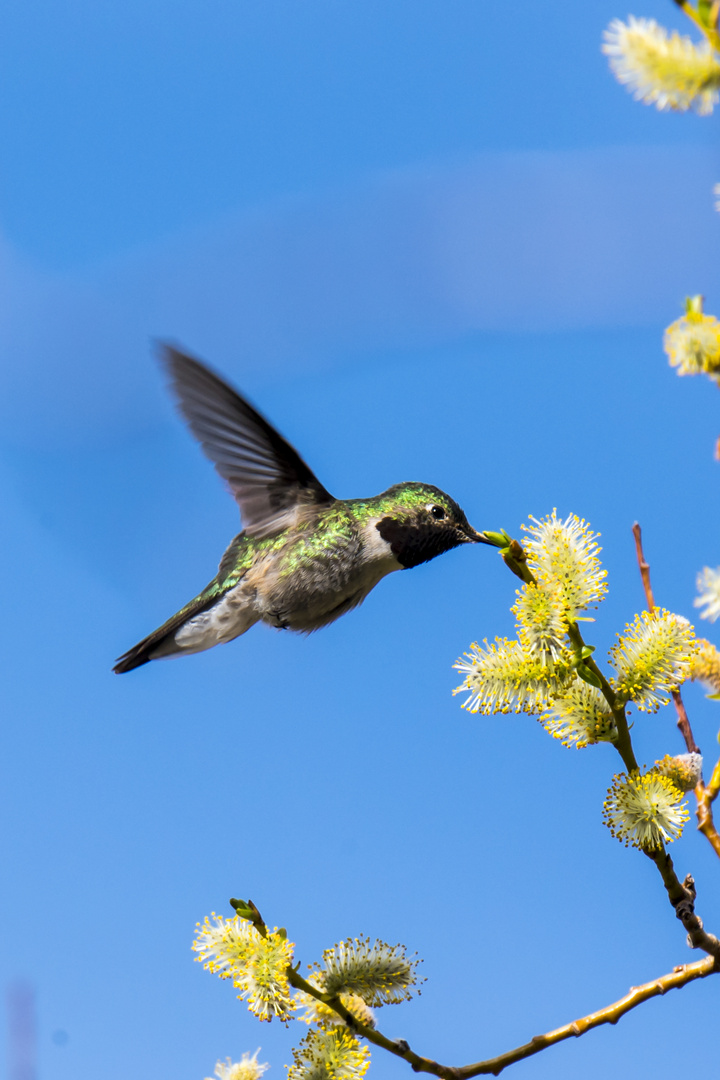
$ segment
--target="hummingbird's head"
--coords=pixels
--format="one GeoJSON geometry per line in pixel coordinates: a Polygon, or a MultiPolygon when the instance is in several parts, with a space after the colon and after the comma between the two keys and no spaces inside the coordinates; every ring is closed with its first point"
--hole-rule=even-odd
{"type": "Polygon", "coordinates": [[[404,568],[412,568],[464,543],[490,542],[470,526],[464,513],[457,503],[445,493],[432,485],[410,482],[393,486],[377,498],[384,512],[375,526],[381,536],[390,546],[393,554],[404,568]]]}

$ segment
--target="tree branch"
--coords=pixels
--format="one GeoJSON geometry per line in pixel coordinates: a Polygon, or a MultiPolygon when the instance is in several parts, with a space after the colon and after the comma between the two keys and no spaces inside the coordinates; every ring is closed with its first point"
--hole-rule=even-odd
{"type": "MultiPolygon", "coordinates": [[[[701,779],[694,791],[697,802],[697,811],[698,829],[708,840],[716,853],[720,858],[720,836],[714,822],[712,805],[720,790],[720,759],[715,766],[710,783],[707,787],[701,779]]],[[[645,558],[643,550],[640,525],[636,522],[633,527],[638,563],[649,611],[654,608],[654,600],[650,578],[650,567],[645,558]]],[[[683,736],[688,752],[701,753],[695,740],[680,691],[676,690],[671,693],[678,717],[677,725],[683,736]]]]}
{"type": "MultiPolygon", "coordinates": [[[[636,521],[632,528],[636,549],[637,559],[645,594],[648,611],[653,611],[655,604],[650,577],[650,567],[645,558],[642,543],[641,527],[636,521]]],[[[701,753],[696,743],[679,689],[671,693],[678,717],[677,725],[684,739],[689,753],[701,753]]]]}
{"type": "Polygon", "coordinates": [[[706,837],[716,853],[720,858],[720,836],[714,822],[712,811],[712,804],[720,791],[720,760],[718,760],[713,771],[710,782],[707,786],[701,781],[695,789],[695,794],[698,804],[697,812],[698,828],[706,837]]]}
{"type": "MultiPolygon", "coordinates": [[[[376,1028],[359,1021],[336,995],[326,993],[298,974],[300,965],[287,967],[286,974],[289,984],[330,1008],[342,1019],[348,1028],[369,1042],[408,1062],[414,1072],[428,1073],[444,1080],[469,1080],[476,1076],[486,1074],[498,1075],[506,1067],[571,1037],[578,1037],[595,1027],[608,1023],[615,1024],[623,1015],[644,1002],[695,980],[720,971],[720,941],[702,931],[702,923],[694,913],[695,886],[692,877],[688,876],[682,884],[677,879],[669,856],[661,852],[668,893],[691,938],[695,935],[698,939],[689,943],[713,954],[695,963],[675,967],[673,971],[648,983],[632,988],[623,998],[601,1009],[542,1035],[534,1036],[529,1042],[495,1057],[464,1066],[447,1066],[417,1054],[404,1039],[392,1040],[376,1028]]],[[[237,900],[233,898],[231,904],[238,914],[252,922],[263,938],[267,933],[267,927],[259,911],[252,901],[237,900]]]]}
{"type": "Polygon", "coordinates": [[[681,988],[696,979],[705,977],[717,971],[716,963],[711,956],[694,963],[677,967],[671,972],[651,982],[633,988],[622,998],[608,1006],[544,1035],[536,1036],[528,1043],[493,1059],[457,1069],[454,1074],[457,1080],[469,1080],[476,1075],[489,1074],[498,1075],[505,1067],[541,1051],[550,1046],[572,1037],[578,1037],[595,1027],[608,1023],[615,1024],[625,1014],[642,1003],[675,988],[681,988]]]}
{"type": "Polygon", "coordinates": [[[639,1005],[672,989],[678,989],[699,978],[704,978],[720,970],[720,963],[712,955],[691,964],[678,966],[671,972],[643,985],[632,987],[626,995],[614,1003],[545,1034],[533,1037],[529,1042],[490,1059],[459,1067],[447,1066],[416,1054],[404,1040],[391,1040],[377,1030],[359,1022],[339,1000],[323,993],[304,979],[292,968],[288,970],[288,980],[295,988],[300,989],[332,1008],[344,1020],[348,1027],[367,1040],[408,1062],[414,1071],[428,1073],[444,1080],[469,1080],[476,1076],[487,1074],[497,1075],[508,1066],[542,1051],[571,1037],[579,1037],[594,1028],[607,1023],[614,1024],[624,1015],[639,1005]]]}

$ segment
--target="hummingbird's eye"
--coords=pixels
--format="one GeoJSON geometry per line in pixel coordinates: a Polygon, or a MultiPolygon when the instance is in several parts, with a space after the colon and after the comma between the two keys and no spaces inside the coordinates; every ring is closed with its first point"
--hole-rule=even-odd
{"type": "Polygon", "coordinates": [[[438,520],[444,519],[446,515],[445,509],[441,506],[437,505],[433,505],[430,509],[433,517],[438,520]]]}

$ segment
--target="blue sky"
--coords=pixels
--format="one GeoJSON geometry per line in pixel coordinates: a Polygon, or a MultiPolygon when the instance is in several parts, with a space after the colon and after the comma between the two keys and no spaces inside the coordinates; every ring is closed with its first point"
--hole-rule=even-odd
{"type": "MultiPolygon", "coordinates": [[[[0,466],[5,583],[2,818],[4,866],[2,977],[36,987],[40,1080],[203,1080],[219,1059],[261,1046],[276,1079],[301,1033],[257,1025],[224,984],[201,971],[188,950],[195,922],[236,895],[251,896],[271,923],[286,925],[304,963],[344,936],[363,933],[405,943],[425,958],[422,998],[380,1015],[382,1029],[429,1055],[456,1064],[489,1056],[614,1000],[634,985],[693,958],[648,862],[615,842],[601,822],[602,799],[616,765],[608,748],[567,752],[528,717],[470,717],[451,696],[454,659],[474,640],[512,634],[513,581],[490,549],[461,550],[382,583],[361,609],[307,640],[260,627],[227,647],[116,678],[111,661],[204,586],[238,525],[236,509],[174,412],[151,354],[151,339],[172,338],[212,363],[256,402],[338,496],[371,495],[402,479],[434,482],[457,498],[476,527],[518,530],[528,514],[577,512],[601,532],[611,592],[592,631],[601,656],[642,603],[629,527],[642,521],[659,603],[691,617],[696,570],[720,562],[714,441],[720,432],[717,391],[707,382],[676,379],[661,353],[662,330],[695,291],[720,315],[719,223],[710,191],[720,177],[717,117],[667,116],[636,104],[612,78],[598,49],[604,25],[627,12],[610,2],[488,5],[466,0],[260,0],[51,4],[31,1],[6,12],[0,60],[2,75],[0,466]]],[[[514,1067],[518,1077],[594,1080],[621,1066],[639,1080],[686,1067],[690,1029],[694,1065],[710,1068],[720,989],[712,979],[645,1006],[622,1021],[514,1067]]],[[[691,827],[675,851],[679,872],[693,872],[707,928],[720,927],[716,866],[691,827]]],[[[668,711],[636,722],[637,755],[644,762],[681,747],[668,711]]],[[[718,710],[692,687],[687,695],[698,742],[712,755],[718,710]]],[[[633,12],[684,27],[670,0],[648,0],[633,12]]],[[[408,1067],[376,1053],[370,1076],[401,1077],[408,1067]]]]}

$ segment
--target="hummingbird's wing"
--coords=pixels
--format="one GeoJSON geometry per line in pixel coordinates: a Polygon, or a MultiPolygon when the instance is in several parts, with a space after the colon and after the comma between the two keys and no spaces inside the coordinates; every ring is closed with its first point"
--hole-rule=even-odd
{"type": "Polygon", "coordinates": [[[335,501],[294,449],[251,405],[202,363],[169,345],[161,345],[160,356],[170,375],[181,413],[219,474],[228,484],[240,508],[246,535],[260,539],[294,524],[296,510],[302,506],[324,506],[335,501]]]}

